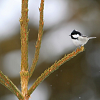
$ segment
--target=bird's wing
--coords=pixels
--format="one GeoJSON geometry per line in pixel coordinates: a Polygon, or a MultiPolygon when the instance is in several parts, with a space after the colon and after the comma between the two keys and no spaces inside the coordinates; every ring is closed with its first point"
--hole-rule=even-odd
{"type": "Polygon", "coordinates": [[[87,37],[87,36],[82,34],[82,37],[87,37]]]}

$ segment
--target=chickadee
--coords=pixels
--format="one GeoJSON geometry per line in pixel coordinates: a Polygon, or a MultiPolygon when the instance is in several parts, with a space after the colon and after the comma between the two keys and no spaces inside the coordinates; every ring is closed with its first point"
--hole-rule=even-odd
{"type": "Polygon", "coordinates": [[[90,39],[97,38],[95,37],[89,37],[81,34],[79,31],[73,30],[71,34],[70,33],[69,37],[70,35],[73,42],[76,46],[84,46],[88,41],[90,39]]]}

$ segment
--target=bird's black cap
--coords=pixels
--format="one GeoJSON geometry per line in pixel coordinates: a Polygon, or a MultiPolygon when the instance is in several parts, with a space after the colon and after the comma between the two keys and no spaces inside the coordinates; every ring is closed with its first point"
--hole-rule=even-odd
{"type": "Polygon", "coordinates": [[[81,33],[79,31],[73,30],[71,34],[71,35],[75,35],[76,34],[77,35],[78,33],[81,37],[81,33]]]}
{"type": "Polygon", "coordinates": [[[71,36],[72,39],[79,39],[75,37],[73,36],[78,34],[80,37],[82,35],[79,31],[73,30],[69,36],[71,36]]]}

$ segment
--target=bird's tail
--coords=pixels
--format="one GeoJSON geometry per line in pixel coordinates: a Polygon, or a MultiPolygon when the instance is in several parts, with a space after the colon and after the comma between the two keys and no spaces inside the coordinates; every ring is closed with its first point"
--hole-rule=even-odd
{"type": "Polygon", "coordinates": [[[88,37],[89,39],[93,39],[97,37],[88,37]]]}

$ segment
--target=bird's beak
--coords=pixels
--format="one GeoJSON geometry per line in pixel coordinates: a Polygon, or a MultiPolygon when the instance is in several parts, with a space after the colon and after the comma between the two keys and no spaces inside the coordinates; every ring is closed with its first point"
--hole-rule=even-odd
{"type": "Polygon", "coordinates": [[[69,36],[71,36],[70,34],[69,36]]]}

